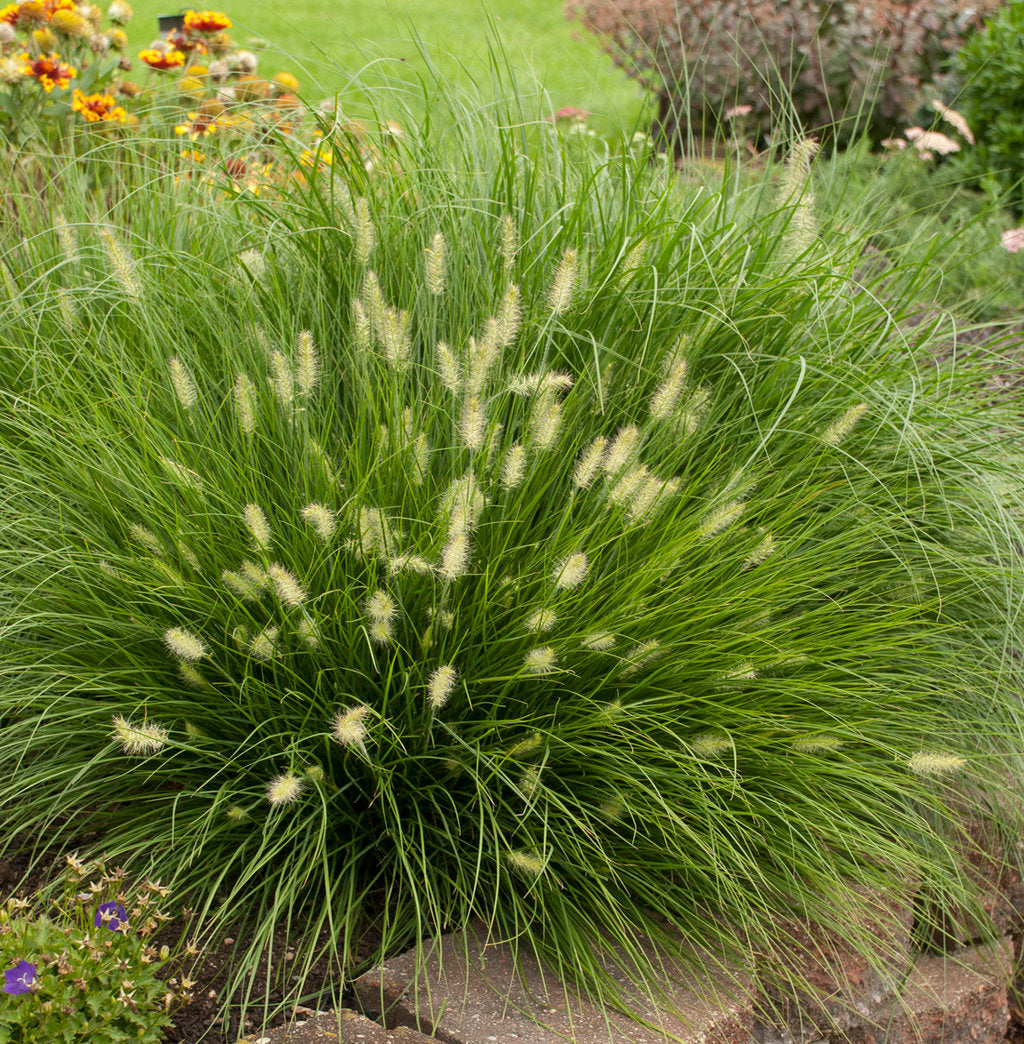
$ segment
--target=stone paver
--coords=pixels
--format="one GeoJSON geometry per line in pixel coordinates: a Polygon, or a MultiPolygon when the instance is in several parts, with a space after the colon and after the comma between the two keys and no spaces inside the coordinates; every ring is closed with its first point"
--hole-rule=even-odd
{"type": "Polygon", "coordinates": [[[586,1000],[562,986],[550,970],[542,968],[533,958],[520,954],[521,983],[511,946],[488,942],[482,925],[470,931],[467,945],[447,934],[428,954],[417,976],[416,954],[411,950],[368,973],[356,982],[356,993],[364,1010],[383,1013],[388,1026],[406,1025],[434,1035],[448,1044],[549,1044],[568,1040],[581,1044],[657,1044],[672,1040],[695,1044],[747,1044],[752,1039],[754,1020],[750,984],[711,967],[700,983],[677,967],[671,973],[672,984],[657,1003],[631,989],[623,972],[613,973],[642,1021],[634,1020],[586,1000]]]}
{"type": "MultiPolygon", "coordinates": [[[[1007,852],[994,824],[980,819],[968,819],[963,826],[964,843],[962,847],[967,873],[977,886],[981,903],[987,915],[991,918],[996,932],[1001,935],[1020,930],[1024,913],[1024,894],[1020,872],[1021,853],[1019,843],[1016,851],[1007,852]]],[[[969,937],[961,936],[960,943],[972,941],[969,937]]]]}
{"type": "Polygon", "coordinates": [[[995,1044],[1005,1040],[1009,1019],[1006,985],[1010,974],[1011,950],[1009,941],[965,951],[953,957],[920,957],[899,997],[886,1003],[870,1021],[828,1036],[829,1044],[995,1044]]]}
{"type": "MultiPolygon", "coordinates": [[[[818,926],[797,922],[785,923],[784,951],[759,959],[759,968],[765,973],[758,1008],[760,1019],[777,1031],[777,1039],[816,1040],[832,1031],[855,1025],[893,996],[912,968],[914,958],[912,952],[913,903],[911,894],[901,900],[861,893],[860,931],[877,955],[872,962],[857,947],[818,926]]],[[[773,1038],[766,1030],[760,1035],[767,1041],[773,1038]]]]}
{"type": "Polygon", "coordinates": [[[1019,932],[1024,925],[1024,887],[1021,876],[1021,866],[1024,861],[1024,843],[1017,841],[1007,847],[995,819],[976,815],[964,809],[952,838],[959,855],[966,879],[974,886],[980,905],[991,922],[991,926],[976,925],[956,903],[920,898],[921,927],[930,947],[950,952],[989,937],[993,928],[996,936],[1019,932]]]}
{"type": "Polygon", "coordinates": [[[354,1011],[344,1010],[338,1012],[325,1012],[308,1019],[295,1022],[287,1026],[252,1034],[241,1039],[238,1044],[431,1044],[430,1039],[409,1028],[387,1030],[377,1023],[354,1011]]]}

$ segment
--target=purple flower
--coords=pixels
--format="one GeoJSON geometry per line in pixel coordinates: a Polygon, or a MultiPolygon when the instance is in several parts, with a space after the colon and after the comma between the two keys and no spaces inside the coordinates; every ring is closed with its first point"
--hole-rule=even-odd
{"type": "Polygon", "coordinates": [[[103,926],[113,931],[126,931],[128,927],[128,915],[125,909],[121,904],[114,902],[110,902],[99,905],[94,918],[94,927],[103,926]]]}
{"type": "Polygon", "coordinates": [[[2,992],[9,994],[23,994],[28,993],[37,981],[37,966],[30,962],[23,960],[14,967],[5,971],[4,976],[5,980],[2,992]]]}

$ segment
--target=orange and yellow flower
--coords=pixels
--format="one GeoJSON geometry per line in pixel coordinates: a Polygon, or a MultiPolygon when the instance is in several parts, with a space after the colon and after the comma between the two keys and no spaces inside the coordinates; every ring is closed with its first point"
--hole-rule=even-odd
{"type": "Polygon", "coordinates": [[[230,20],[224,13],[208,10],[197,11],[189,10],[184,17],[184,27],[187,31],[205,33],[215,33],[230,28],[232,24],[230,20]]]}
{"type": "Polygon", "coordinates": [[[110,122],[125,123],[127,118],[127,113],[123,108],[117,105],[112,95],[99,93],[86,95],[77,87],[74,92],[72,104],[73,110],[83,116],[86,121],[92,123],[110,122]]]}
{"type": "Polygon", "coordinates": [[[0,15],[8,23],[22,28],[43,23],[48,19],[49,15],[43,3],[27,0],[13,6],[13,13],[10,7],[5,7],[0,15]]]}
{"type": "Polygon", "coordinates": [[[166,70],[183,67],[185,60],[185,56],[181,51],[174,49],[163,51],[155,49],[146,49],[139,52],[138,57],[146,64],[153,68],[166,70]]]}
{"type": "Polygon", "coordinates": [[[223,104],[213,99],[206,99],[197,111],[186,113],[189,122],[177,125],[174,130],[177,135],[188,137],[195,141],[223,130],[240,128],[244,131],[252,128],[253,124],[246,116],[227,113],[223,104]]]}
{"type": "Polygon", "coordinates": [[[0,85],[9,86],[17,84],[25,78],[26,74],[22,63],[19,58],[12,56],[5,56],[0,53],[0,85]]]}
{"type": "Polygon", "coordinates": [[[178,81],[177,85],[179,94],[185,99],[190,99],[194,101],[202,99],[205,93],[206,88],[202,78],[193,76],[186,75],[178,81]]]}
{"type": "Polygon", "coordinates": [[[50,19],[49,25],[52,30],[59,35],[71,38],[84,38],[92,35],[94,30],[88,21],[73,10],[60,9],[54,12],[50,19]]]}
{"type": "Polygon", "coordinates": [[[130,5],[124,0],[112,0],[108,8],[107,13],[108,17],[114,25],[121,26],[125,25],[132,19],[134,12],[130,5]]]}
{"type": "Polygon", "coordinates": [[[187,113],[187,118],[190,122],[177,125],[174,129],[175,133],[180,136],[186,136],[195,141],[215,133],[225,125],[221,118],[220,114],[207,113],[196,111],[187,113]]]}
{"type": "Polygon", "coordinates": [[[209,52],[205,41],[190,34],[183,29],[178,29],[169,33],[165,39],[165,45],[171,49],[176,49],[188,54],[193,53],[203,55],[209,52]]]}
{"type": "Polygon", "coordinates": [[[290,72],[284,71],[277,74],[273,77],[272,82],[278,88],[291,94],[299,92],[300,86],[298,79],[290,72]]]}
{"type": "Polygon", "coordinates": [[[262,100],[268,98],[270,93],[270,86],[264,79],[251,75],[240,75],[235,82],[234,87],[235,98],[241,102],[249,102],[262,100]]]}
{"type": "Polygon", "coordinates": [[[0,8],[0,20],[9,24],[23,27],[35,24],[39,24],[49,21],[56,12],[75,12],[76,6],[74,0],[22,0],[22,2],[8,4],[0,8]]]}
{"type": "Polygon", "coordinates": [[[319,146],[315,151],[307,149],[302,152],[299,158],[299,163],[303,166],[314,168],[318,170],[324,170],[330,168],[333,164],[333,155],[331,151],[327,150],[322,151],[319,146]]]}
{"type": "Polygon", "coordinates": [[[210,53],[217,55],[222,55],[233,49],[234,43],[230,36],[225,31],[213,34],[208,34],[206,42],[210,53]]]}
{"type": "Polygon", "coordinates": [[[23,63],[23,71],[25,75],[36,78],[47,93],[51,92],[55,87],[62,89],[67,87],[73,77],[77,76],[77,71],[69,65],[60,61],[59,56],[55,51],[47,55],[41,55],[37,58],[31,58],[26,52],[19,56],[23,63]]]}
{"type": "Polygon", "coordinates": [[[32,31],[32,38],[36,46],[40,52],[46,52],[55,50],[58,45],[57,35],[47,26],[43,27],[32,31]]]}
{"type": "Polygon", "coordinates": [[[103,16],[103,12],[95,4],[85,3],[75,5],[75,12],[93,26],[94,31],[99,31],[103,16]]]}
{"type": "Polygon", "coordinates": [[[276,108],[282,112],[296,112],[302,110],[303,104],[295,94],[285,93],[278,96],[276,100],[276,108]]]}

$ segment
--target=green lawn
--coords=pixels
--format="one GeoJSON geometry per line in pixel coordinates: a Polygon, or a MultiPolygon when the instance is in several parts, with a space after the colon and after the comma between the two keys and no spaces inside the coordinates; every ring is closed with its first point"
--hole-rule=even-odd
{"type": "MultiPolygon", "coordinates": [[[[560,0],[492,0],[486,6],[469,0],[399,0],[390,4],[370,4],[349,0],[334,0],[326,5],[315,0],[249,0],[244,4],[225,4],[224,9],[234,22],[233,37],[244,47],[255,37],[268,42],[261,58],[261,70],[269,74],[288,67],[299,75],[309,99],[346,89],[355,74],[370,83],[396,71],[396,63],[406,63],[414,69],[425,67],[417,36],[440,71],[460,82],[475,82],[489,95],[488,45],[497,43],[530,94],[534,76],[544,86],[553,109],[573,105],[594,112],[597,129],[604,130],[611,124],[629,127],[642,115],[642,93],[609,60],[591,37],[581,38],[582,29],[564,18],[560,0]]],[[[155,35],[157,14],[172,13],[180,9],[165,0],[138,0],[129,30],[134,48],[145,46],[155,35]]]]}

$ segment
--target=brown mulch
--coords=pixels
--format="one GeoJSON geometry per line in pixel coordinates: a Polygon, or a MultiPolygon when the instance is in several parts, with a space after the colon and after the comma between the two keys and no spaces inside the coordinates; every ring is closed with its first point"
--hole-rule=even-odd
{"type": "MultiPolygon", "coordinates": [[[[201,1039],[204,1044],[235,1044],[245,1033],[282,1025],[287,1020],[283,1014],[265,1023],[260,1016],[265,1004],[272,1007],[281,1000],[281,989],[270,981],[270,962],[261,960],[254,975],[248,981],[254,1001],[244,1022],[236,1011],[224,1019],[221,1014],[220,995],[229,978],[233,953],[246,947],[246,938],[225,935],[219,944],[203,947],[199,964],[187,973],[197,982],[192,991],[192,1000],[175,1013],[173,1026],[167,1033],[166,1041],[178,1044],[191,1044],[201,1039]]],[[[288,1012],[292,1016],[312,1015],[317,1010],[334,1007],[342,1002],[337,975],[332,975],[329,961],[323,957],[311,969],[306,982],[306,1005],[299,1004],[288,1012]]],[[[293,951],[288,949],[285,931],[275,932],[273,952],[284,957],[286,962],[295,959],[293,951]]]]}
{"type": "Polygon", "coordinates": [[[1013,934],[1014,973],[1015,978],[1008,995],[1010,1017],[1010,1021],[1006,1037],[1008,1044],[1024,1044],[1024,968],[1022,968],[1022,955],[1024,955],[1024,935],[1018,931],[1013,934]]]}
{"type": "MultiPolygon", "coordinates": [[[[230,978],[232,956],[249,948],[246,929],[222,935],[219,941],[203,946],[196,966],[187,969],[187,973],[196,983],[192,990],[192,999],[175,1014],[173,1027],[167,1033],[167,1042],[190,1044],[201,1039],[204,1044],[235,1044],[245,1033],[278,1027],[298,1017],[309,1017],[321,1010],[339,1007],[359,1007],[354,993],[347,989],[337,965],[324,954],[307,971],[303,967],[305,992],[302,1000],[270,1019],[264,1019],[261,1013],[280,1004],[283,998],[280,967],[282,954],[286,966],[299,959],[298,951],[290,948],[286,930],[282,927],[275,930],[271,952],[277,955],[275,975],[270,961],[264,958],[246,981],[252,1000],[244,1021],[234,1009],[226,1020],[222,1017],[220,995],[230,978]]],[[[368,964],[379,950],[380,936],[368,930],[359,941],[355,957],[356,965],[368,964]]],[[[331,940],[325,931],[316,941],[315,948],[320,953],[331,940]]],[[[169,925],[167,934],[179,938],[181,928],[169,925]]]]}

